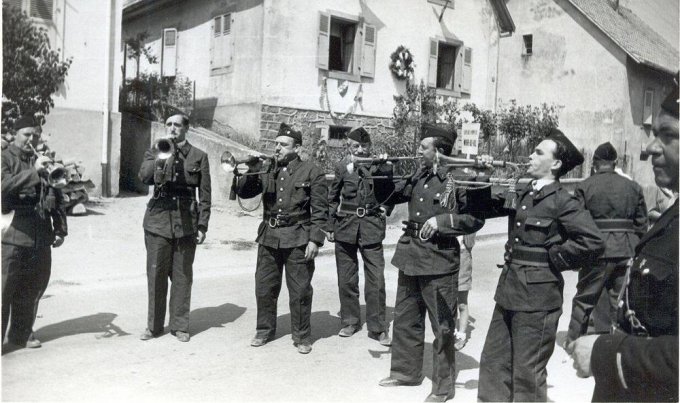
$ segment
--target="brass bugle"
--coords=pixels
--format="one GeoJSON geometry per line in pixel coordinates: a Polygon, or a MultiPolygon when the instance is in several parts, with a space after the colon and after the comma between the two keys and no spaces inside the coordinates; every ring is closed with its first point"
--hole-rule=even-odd
{"type": "Polygon", "coordinates": [[[414,156],[396,157],[381,158],[379,157],[361,157],[351,156],[351,161],[356,164],[377,164],[387,162],[412,161],[416,161],[421,159],[421,157],[414,156]]]}
{"type": "Polygon", "coordinates": [[[466,167],[485,168],[490,165],[494,167],[510,167],[519,168],[528,167],[529,163],[515,163],[503,160],[494,160],[486,162],[478,158],[472,159],[452,157],[437,153],[435,159],[436,163],[441,166],[460,167],[466,167]]]}
{"type": "Polygon", "coordinates": [[[249,155],[244,158],[236,159],[230,151],[224,151],[221,156],[221,166],[224,171],[230,173],[234,173],[240,176],[245,175],[257,175],[266,173],[266,171],[254,172],[250,172],[240,173],[238,170],[238,165],[250,163],[259,160],[264,160],[275,161],[275,157],[273,156],[261,154],[259,155],[249,155]]]}
{"type": "Polygon", "coordinates": [[[159,151],[156,158],[161,160],[165,160],[174,154],[175,150],[175,144],[173,140],[166,138],[162,138],[155,141],[153,148],[159,151]]]}
{"type": "MultiPolygon", "coordinates": [[[[46,169],[48,185],[54,188],[59,189],[65,187],[67,184],[67,173],[65,168],[62,164],[55,162],[50,158],[50,162],[47,164],[46,169]]],[[[33,151],[36,156],[45,156],[36,150],[29,141],[29,145],[33,151]]]]}

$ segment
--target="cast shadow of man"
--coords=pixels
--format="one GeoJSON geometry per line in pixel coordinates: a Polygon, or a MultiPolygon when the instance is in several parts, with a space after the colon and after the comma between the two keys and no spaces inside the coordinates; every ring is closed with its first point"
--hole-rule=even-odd
{"type": "Polygon", "coordinates": [[[192,336],[196,335],[211,328],[220,328],[227,324],[235,321],[245,313],[247,309],[230,303],[226,303],[219,306],[199,308],[190,312],[190,332],[192,336]]]}

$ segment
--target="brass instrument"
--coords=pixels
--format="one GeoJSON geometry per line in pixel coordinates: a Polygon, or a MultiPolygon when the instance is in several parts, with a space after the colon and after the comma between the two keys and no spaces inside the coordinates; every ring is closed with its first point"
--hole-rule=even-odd
{"type": "Polygon", "coordinates": [[[237,160],[232,153],[228,151],[224,151],[221,156],[221,166],[224,171],[228,173],[234,173],[235,176],[257,175],[267,173],[268,170],[257,172],[249,172],[241,173],[238,168],[238,165],[254,162],[258,160],[269,161],[275,165],[276,163],[276,157],[262,154],[258,155],[250,155],[237,160]]]}
{"type": "Polygon", "coordinates": [[[435,159],[435,164],[447,167],[469,167],[481,169],[489,168],[489,166],[494,167],[510,167],[515,169],[528,167],[529,163],[515,163],[503,160],[494,160],[486,162],[478,158],[472,159],[452,157],[437,153],[435,159]]]}
{"type": "Polygon", "coordinates": [[[351,155],[351,162],[358,164],[379,164],[387,162],[392,162],[392,163],[396,162],[405,161],[415,161],[420,160],[421,157],[416,157],[418,156],[412,157],[408,156],[404,157],[390,157],[386,158],[374,157],[358,157],[351,155]]]}
{"type": "MultiPolygon", "coordinates": [[[[48,184],[50,186],[57,189],[61,189],[67,185],[67,173],[65,168],[63,164],[52,161],[46,165],[46,172],[48,184]]],[[[43,156],[43,154],[39,153],[29,141],[29,145],[36,156],[43,156]]]]}
{"type": "Polygon", "coordinates": [[[175,147],[176,149],[175,143],[172,139],[164,138],[160,138],[154,143],[153,148],[158,151],[156,159],[162,160],[166,160],[175,153],[175,147]]]}

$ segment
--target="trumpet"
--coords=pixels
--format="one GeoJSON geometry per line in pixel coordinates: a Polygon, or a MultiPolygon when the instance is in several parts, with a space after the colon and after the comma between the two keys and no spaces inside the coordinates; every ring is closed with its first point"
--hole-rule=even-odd
{"type": "MultiPolygon", "coordinates": [[[[56,189],[61,189],[67,185],[67,173],[65,168],[63,164],[55,162],[52,160],[46,165],[46,173],[48,185],[56,189]]],[[[29,145],[36,156],[45,156],[38,152],[29,141],[29,145]]]]}
{"type": "Polygon", "coordinates": [[[472,159],[452,157],[437,153],[434,162],[440,166],[451,167],[459,167],[488,168],[490,164],[493,167],[500,167],[525,168],[529,166],[529,163],[515,163],[503,160],[493,160],[489,162],[486,162],[478,158],[472,159]]]}
{"type": "Polygon", "coordinates": [[[158,150],[158,154],[157,154],[156,158],[160,160],[166,160],[175,153],[176,148],[175,143],[172,139],[164,138],[156,140],[153,146],[154,149],[158,150]]]}
{"type": "Polygon", "coordinates": [[[256,162],[257,160],[270,161],[270,163],[276,164],[276,160],[275,156],[260,154],[262,155],[250,155],[237,160],[232,153],[228,151],[224,151],[221,156],[221,166],[224,171],[228,173],[233,173],[237,176],[256,175],[267,173],[269,171],[249,172],[241,173],[238,169],[238,165],[256,162]]]}
{"type": "Polygon", "coordinates": [[[413,157],[409,156],[401,157],[390,157],[386,158],[374,157],[358,157],[351,155],[351,161],[356,164],[378,164],[388,162],[413,161],[420,160],[420,157],[415,156],[413,157]]]}

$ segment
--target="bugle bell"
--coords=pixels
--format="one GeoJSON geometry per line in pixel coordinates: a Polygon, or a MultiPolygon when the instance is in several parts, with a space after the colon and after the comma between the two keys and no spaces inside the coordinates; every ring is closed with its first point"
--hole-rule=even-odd
{"type": "Polygon", "coordinates": [[[166,138],[162,138],[157,140],[154,144],[153,148],[158,151],[156,158],[160,160],[165,160],[174,154],[175,150],[175,143],[173,140],[166,138]]]}
{"type": "Polygon", "coordinates": [[[228,173],[234,173],[239,176],[248,175],[254,175],[263,174],[267,171],[254,172],[250,172],[240,173],[238,170],[238,165],[252,163],[258,160],[264,160],[275,161],[275,157],[273,156],[261,154],[259,155],[249,155],[243,158],[237,160],[232,153],[228,151],[224,151],[221,156],[221,166],[224,171],[228,173]]]}
{"type": "MultiPolygon", "coordinates": [[[[45,166],[46,177],[47,176],[48,185],[56,189],[60,189],[66,186],[68,182],[67,177],[67,172],[63,164],[55,162],[50,158],[50,162],[45,166]]],[[[31,143],[28,143],[36,156],[45,156],[36,150],[31,143]]]]}

